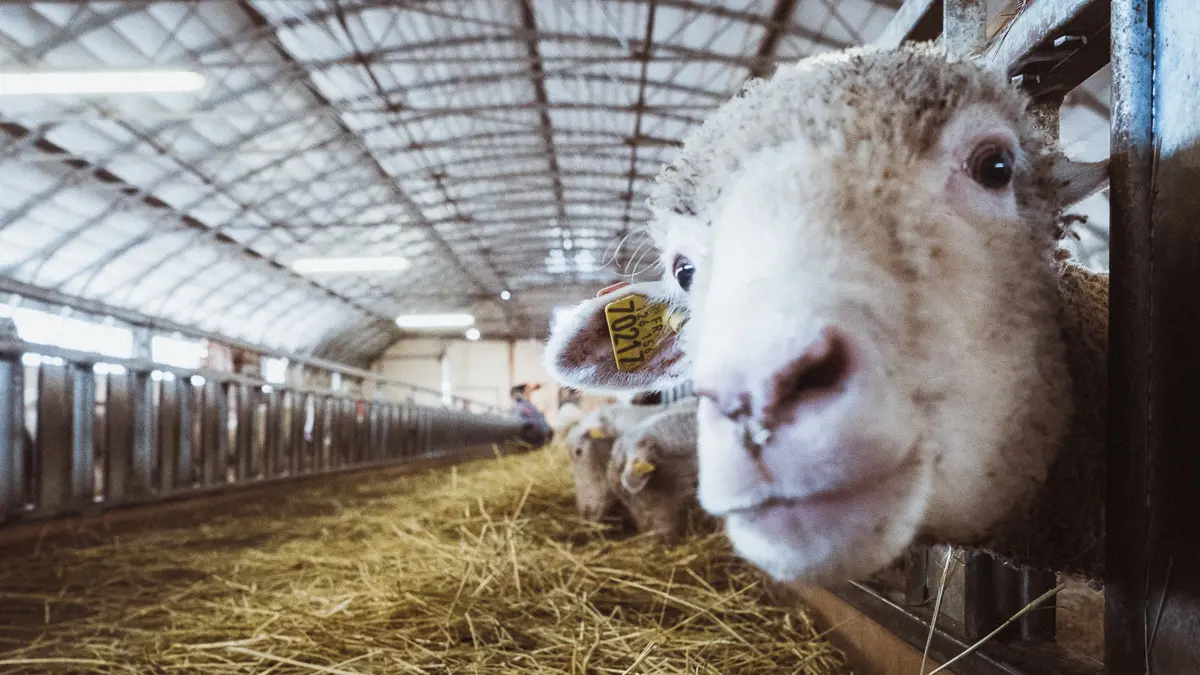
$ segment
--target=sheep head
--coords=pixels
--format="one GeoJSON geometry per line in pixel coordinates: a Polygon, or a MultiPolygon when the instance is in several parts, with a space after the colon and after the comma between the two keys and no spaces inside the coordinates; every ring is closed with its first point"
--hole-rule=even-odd
{"type": "Polygon", "coordinates": [[[691,377],[702,401],[699,410],[699,497],[704,509],[722,518],[739,552],[778,579],[820,581],[868,574],[887,565],[918,537],[957,543],[976,542],[1029,506],[1066,434],[1073,414],[1052,259],[1060,210],[1099,189],[1107,179],[1107,165],[1074,165],[1044,142],[1023,95],[998,74],[969,62],[955,62],[927,45],[893,49],[853,49],[814,57],[780,69],[770,81],[755,81],[690,134],[676,160],[660,175],[652,201],[651,230],[667,273],[659,282],[632,285],[588,303],[551,338],[546,363],[561,379],[581,388],[602,389],[665,387],[691,377]],[[615,301],[635,297],[689,315],[681,330],[659,332],[654,348],[635,370],[619,368],[603,310],[615,301]]]}

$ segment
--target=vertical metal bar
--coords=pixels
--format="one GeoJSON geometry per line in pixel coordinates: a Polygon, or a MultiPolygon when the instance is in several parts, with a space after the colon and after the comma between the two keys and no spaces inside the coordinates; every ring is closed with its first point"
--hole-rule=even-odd
{"type": "Polygon", "coordinates": [[[279,415],[278,394],[273,390],[262,394],[262,399],[265,404],[265,413],[263,423],[263,453],[262,473],[265,480],[275,477],[278,472],[277,438],[279,429],[278,419],[279,415]]]}
{"type": "Polygon", "coordinates": [[[229,416],[230,412],[228,396],[231,385],[218,380],[214,382],[213,392],[215,421],[213,425],[214,439],[212,446],[212,457],[214,473],[213,482],[224,485],[228,482],[229,441],[229,416]]]}
{"type": "Polygon", "coordinates": [[[330,397],[328,403],[328,465],[330,469],[336,469],[341,466],[340,455],[342,448],[341,434],[342,434],[343,411],[341,398],[336,397],[330,397]]]}
{"type": "Polygon", "coordinates": [[[423,420],[425,428],[425,437],[422,450],[424,455],[428,456],[432,454],[435,442],[436,416],[436,411],[432,408],[424,410],[423,420]]]}
{"type": "Polygon", "coordinates": [[[305,457],[304,429],[306,420],[306,398],[304,394],[294,391],[291,395],[291,411],[292,409],[289,449],[291,472],[296,475],[302,474],[307,472],[305,457]]]}
{"type": "MultiPolygon", "coordinates": [[[[1022,606],[1020,602],[1021,594],[1021,573],[1019,569],[1001,560],[993,560],[993,589],[995,601],[997,625],[1018,613],[1022,606]]],[[[1020,625],[1015,622],[1007,627],[997,635],[996,640],[1010,640],[1020,636],[1020,625]]]]}
{"type": "Polygon", "coordinates": [[[71,441],[71,426],[63,423],[71,418],[72,407],[69,371],[65,366],[42,364],[40,368],[38,403],[38,453],[35,459],[38,463],[39,486],[36,503],[39,512],[53,514],[62,512],[70,505],[73,483],[71,462],[73,449],[71,441]]]}
{"type": "Polygon", "coordinates": [[[905,599],[906,604],[913,606],[923,605],[929,598],[928,583],[927,579],[928,573],[928,548],[921,546],[910,547],[906,560],[905,599]]]}
{"type": "Polygon", "coordinates": [[[1109,385],[1109,440],[1107,468],[1105,606],[1105,664],[1108,673],[1141,673],[1146,669],[1147,648],[1144,629],[1147,613],[1147,522],[1150,517],[1147,493],[1151,449],[1150,432],[1152,372],[1152,206],[1154,155],[1154,38],[1151,0],[1113,0],[1111,6],[1112,103],[1111,114],[1109,385]]]}
{"type": "Polygon", "coordinates": [[[236,459],[235,480],[239,482],[249,481],[253,475],[254,423],[254,412],[253,395],[250,387],[245,384],[238,384],[237,389],[236,413],[237,417],[236,445],[235,454],[236,459]]]}
{"type": "Polygon", "coordinates": [[[976,551],[968,551],[965,555],[966,560],[964,582],[964,627],[967,639],[973,641],[981,639],[997,627],[1001,622],[997,606],[997,597],[995,585],[994,560],[989,554],[976,551]]]}
{"type": "Polygon", "coordinates": [[[107,387],[105,404],[106,430],[106,476],[104,496],[106,505],[116,505],[122,503],[131,496],[131,476],[134,439],[134,421],[132,373],[118,375],[114,374],[107,376],[107,387]]]}
{"type": "Polygon", "coordinates": [[[986,0],[943,0],[943,40],[947,50],[953,56],[964,57],[973,53],[983,45],[986,38],[986,0]]]}
{"type": "Polygon", "coordinates": [[[72,390],[72,457],[71,462],[72,472],[72,499],[77,509],[93,504],[95,457],[94,418],[96,405],[95,398],[96,387],[94,373],[91,364],[73,364],[71,368],[72,390]]]}
{"type": "Polygon", "coordinates": [[[177,467],[179,460],[181,429],[180,419],[179,390],[176,381],[163,379],[159,383],[160,394],[158,410],[159,438],[159,493],[165,495],[176,491],[178,487],[177,474],[177,467]]]}
{"type": "Polygon", "coordinates": [[[9,513],[21,506],[24,472],[23,461],[24,450],[23,446],[24,430],[23,407],[23,366],[19,360],[19,354],[0,359],[0,524],[4,521],[9,513]]]}
{"type": "Polygon", "coordinates": [[[329,468],[329,460],[325,440],[327,432],[328,406],[327,398],[323,396],[314,396],[313,452],[314,458],[314,467],[317,472],[326,472],[329,468]]]}
{"type": "Polygon", "coordinates": [[[391,404],[387,406],[389,432],[388,430],[387,457],[394,460],[402,455],[402,429],[400,423],[400,415],[401,409],[399,405],[391,404]]]}
{"type": "Polygon", "coordinates": [[[154,418],[153,381],[148,372],[132,372],[130,376],[132,416],[132,447],[130,483],[128,492],[129,496],[146,497],[153,491],[154,446],[154,418]]]}
{"type": "Polygon", "coordinates": [[[290,454],[288,450],[290,439],[290,409],[288,403],[289,393],[284,391],[276,391],[274,395],[276,408],[275,431],[275,441],[273,449],[276,460],[276,476],[291,475],[290,454]]]}
{"type": "MultiPolygon", "coordinates": [[[[1020,636],[1024,641],[1053,641],[1056,633],[1056,608],[1054,604],[1029,611],[1020,621],[1020,636]]],[[[1056,573],[1036,570],[1028,567],[1021,571],[1020,607],[1026,606],[1057,585],[1056,573]]]]}
{"type": "Polygon", "coordinates": [[[195,393],[190,381],[182,377],[177,377],[174,381],[178,394],[179,425],[180,429],[178,439],[178,454],[176,466],[176,488],[192,489],[195,479],[193,452],[194,448],[193,439],[193,423],[195,403],[195,393]]]}
{"type": "Polygon", "coordinates": [[[339,435],[337,451],[339,466],[343,467],[351,465],[352,460],[352,449],[354,430],[354,414],[353,401],[349,399],[339,399],[339,423],[338,427],[339,435]]]}
{"type": "Polygon", "coordinates": [[[401,437],[401,441],[399,450],[400,456],[406,458],[411,456],[412,448],[412,429],[411,406],[407,404],[403,404],[399,406],[399,422],[401,437]]]}
{"type": "Polygon", "coordinates": [[[198,483],[205,486],[212,485],[216,479],[216,451],[215,446],[217,434],[214,426],[216,421],[214,388],[219,387],[219,382],[206,379],[202,387],[194,387],[191,391],[192,395],[199,398],[199,404],[197,408],[197,415],[199,423],[199,435],[195,445],[197,454],[196,459],[198,469],[196,478],[198,483]]]}
{"type": "MultiPolygon", "coordinates": [[[[1200,15],[1195,2],[1187,0],[1156,0],[1146,8],[1151,49],[1150,118],[1152,122],[1149,172],[1122,176],[1138,180],[1135,188],[1149,203],[1148,254],[1140,268],[1123,254],[1121,271],[1133,277],[1126,284],[1139,284],[1143,292],[1137,314],[1146,324],[1146,352],[1120,353],[1137,365],[1148,363],[1148,389],[1133,389],[1148,399],[1145,418],[1124,412],[1122,420],[1144,436],[1145,445],[1121,473],[1110,473],[1109,484],[1123,482],[1126,493],[1119,540],[1134,546],[1123,551],[1108,541],[1112,556],[1138,559],[1117,569],[1125,574],[1136,568],[1143,596],[1124,594],[1125,606],[1117,609],[1130,619],[1136,616],[1142,629],[1139,670],[1160,673],[1200,673],[1200,628],[1195,599],[1200,593],[1200,532],[1195,525],[1195,515],[1200,509],[1200,492],[1196,488],[1200,457],[1195,443],[1200,435],[1200,349],[1200,314],[1194,310],[1200,291],[1200,229],[1196,222],[1200,209],[1200,91],[1200,15]],[[1141,517],[1129,523],[1130,512],[1141,517]]],[[[1133,582],[1132,575],[1114,579],[1124,588],[1133,582]]],[[[1124,391],[1119,405],[1131,407],[1124,391]]],[[[1121,227],[1127,231],[1135,224],[1126,220],[1121,227]]],[[[1146,97],[1144,88],[1133,93],[1146,97]]]]}

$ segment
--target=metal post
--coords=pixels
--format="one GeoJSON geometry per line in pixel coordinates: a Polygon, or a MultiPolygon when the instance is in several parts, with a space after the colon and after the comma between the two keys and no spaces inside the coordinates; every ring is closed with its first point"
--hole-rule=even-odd
{"type": "Polygon", "coordinates": [[[1193,599],[1200,593],[1200,534],[1193,521],[1200,504],[1196,483],[1200,468],[1196,439],[1200,434],[1200,387],[1200,315],[1194,309],[1200,290],[1200,230],[1195,221],[1200,208],[1200,118],[1196,113],[1200,67],[1200,15],[1193,0],[1114,0],[1112,6],[1113,104],[1112,112],[1111,259],[1109,403],[1111,409],[1106,542],[1106,667],[1110,673],[1200,673],[1200,628],[1193,599]]]}
{"type": "Polygon", "coordinates": [[[17,355],[0,360],[0,524],[4,521],[9,513],[20,506],[23,498],[24,459],[23,380],[23,367],[17,355]]]}
{"type": "Polygon", "coordinates": [[[131,372],[133,431],[132,446],[130,496],[136,495],[140,497],[148,496],[153,491],[154,426],[153,381],[148,372],[131,372]]]}
{"type": "Polygon", "coordinates": [[[215,455],[212,459],[215,474],[213,478],[214,482],[223,485],[229,481],[229,418],[230,414],[229,399],[229,393],[233,386],[220,381],[213,381],[213,394],[215,398],[214,442],[210,446],[215,455]]]}
{"type": "Polygon", "coordinates": [[[60,513],[70,504],[73,481],[71,462],[73,449],[71,441],[71,427],[64,425],[62,421],[71,419],[72,409],[72,394],[69,383],[69,369],[64,366],[43,364],[39,367],[38,400],[38,488],[35,501],[38,511],[45,513],[60,513]]]}
{"type": "Polygon", "coordinates": [[[906,577],[905,582],[905,603],[912,606],[923,605],[929,599],[928,576],[928,548],[923,546],[913,546],[908,553],[905,568],[906,577]]]}
{"type": "Polygon", "coordinates": [[[96,388],[94,374],[91,364],[73,364],[71,370],[72,390],[72,440],[71,449],[72,498],[75,508],[84,508],[94,502],[94,479],[95,459],[94,436],[95,396],[96,388]]]}
{"type": "MultiPolygon", "coordinates": [[[[1023,616],[1020,621],[1020,634],[1022,639],[1028,641],[1054,641],[1056,633],[1056,605],[1052,602],[1048,602],[1023,616]]],[[[1056,573],[1035,570],[1031,568],[1024,568],[1021,573],[1021,588],[1019,606],[1023,608],[1057,585],[1056,573]]]]}
{"type": "Polygon", "coordinates": [[[255,442],[254,431],[254,411],[253,394],[248,384],[238,384],[237,389],[237,413],[236,449],[235,453],[236,459],[235,479],[239,482],[249,481],[253,475],[253,450],[255,442]]]}
{"type": "Polygon", "coordinates": [[[997,603],[997,596],[995,567],[999,565],[990,555],[977,551],[968,551],[965,555],[964,596],[964,629],[968,640],[979,640],[996,628],[1002,620],[997,603]]]}
{"type": "Polygon", "coordinates": [[[178,443],[178,451],[176,469],[176,488],[189,489],[193,487],[195,478],[193,462],[193,422],[195,393],[190,381],[183,377],[176,377],[174,384],[177,391],[179,424],[178,443]]]}

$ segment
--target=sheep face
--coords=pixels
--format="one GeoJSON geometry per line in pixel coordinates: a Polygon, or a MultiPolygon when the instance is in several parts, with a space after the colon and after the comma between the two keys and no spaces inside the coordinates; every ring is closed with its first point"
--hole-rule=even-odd
{"type": "Polygon", "coordinates": [[[614,446],[608,468],[608,484],[629,512],[639,532],[653,534],[669,544],[678,543],[687,532],[690,515],[697,503],[696,407],[689,404],[651,418],[622,435],[614,446]]]}
{"type": "Polygon", "coordinates": [[[566,439],[572,465],[572,475],[576,493],[576,504],[579,514],[586,520],[598,522],[613,515],[619,502],[606,483],[606,470],[615,440],[614,435],[602,425],[590,425],[585,421],[573,428],[566,439]]]}
{"type": "Polygon", "coordinates": [[[1028,505],[1066,433],[1072,414],[1051,259],[1058,211],[1102,185],[1105,166],[1077,167],[1043,146],[1023,98],[999,74],[947,59],[930,49],[907,47],[895,50],[853,50],[806,60],[746,89],[688,138],[678,158],[659,179],[651,228],[668,274],[661,282],[622,288],[688,308],[689,322],[637,373],[616,373],[600,359],[596,313],[609,297],[590,302],[551,342],[548,363],[560,377],[580,387],[614,387],[676,382],[690,373],[699,396],[699,498],[706,511],[723,518],[736,549],[778,579],[819,581],[866,575],[887,565],[918,537],[970,544],[1028,505]]]}

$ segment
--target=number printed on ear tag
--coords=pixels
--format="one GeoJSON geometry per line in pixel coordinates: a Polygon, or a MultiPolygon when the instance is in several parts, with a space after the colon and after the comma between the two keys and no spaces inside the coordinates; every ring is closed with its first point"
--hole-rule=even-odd
{"type": "Polygon", "coordinates": [[[659,350],[666,326],[665,317],[669,307],[663,303],[651,302],[643,295],[633,294],[624,297],[605,306],[605,314],[617,367],[620,372],[631,372],[643,367],[659,350]]]}

